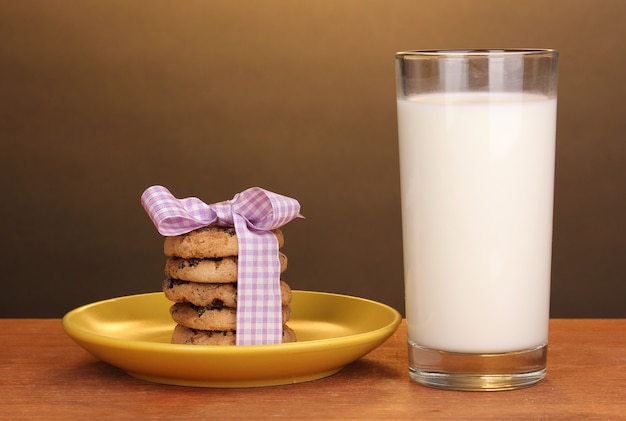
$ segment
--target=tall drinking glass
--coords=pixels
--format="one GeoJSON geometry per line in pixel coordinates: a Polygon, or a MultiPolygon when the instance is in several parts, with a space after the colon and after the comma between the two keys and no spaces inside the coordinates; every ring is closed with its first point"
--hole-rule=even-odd
{"type": "Polygon", "coordinates": [[[427,386],[463,390],[503,390],[532,385],[543,379],[546,372],[550,291],[558,52],[551,50],[431,50],[396,53],[397,95],[406,306],[410,377],[427,386]]]}

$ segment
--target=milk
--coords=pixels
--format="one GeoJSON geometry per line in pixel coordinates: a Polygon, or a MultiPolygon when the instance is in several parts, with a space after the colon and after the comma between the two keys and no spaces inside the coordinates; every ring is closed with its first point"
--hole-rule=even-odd
{"type": "Polygon", "coordinates": [[[547,343],[548,331],[555,138],[556,100],[529,94],[462,94],[421,95],[398,101],[398,118],[401,176],[406,303],[409,340],[420,346],[444,351],[474,353],[499,353],[531,349],[547,343]]]}

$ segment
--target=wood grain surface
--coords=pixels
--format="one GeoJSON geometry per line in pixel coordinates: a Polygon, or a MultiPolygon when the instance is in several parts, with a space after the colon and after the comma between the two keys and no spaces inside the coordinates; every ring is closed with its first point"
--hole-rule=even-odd
{"type": "Polygon", "coordinates": [[[547,378],[537,386],[514,391],[494,392],[461,392],[432,389],[410,382],[407,371],[406,326],[404,322],[396,333],[383,345],[333,376],[324,379],[292,385],[244,389],[216,389],[161,385],[138,380],[118,369],[98,360],[74,343],[63,331],[60,319],[0,319],[0,386],[0,419],[196,419],[202,417],[217,419],[439,419],[471,420],[506,419],[543,420],[611,420],[626,419],[626,319],[552,319],[551,323],[547,378]]]}

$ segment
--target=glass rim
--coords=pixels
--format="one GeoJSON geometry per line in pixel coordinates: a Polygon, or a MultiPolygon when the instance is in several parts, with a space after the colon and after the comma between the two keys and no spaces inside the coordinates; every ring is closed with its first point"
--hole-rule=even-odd
{"type": "Polygon", "coordinates": [[[554,49],[530,48],[503,48],[499,49],[495,48],[493,49],[432,49],[410,50],[400,51],[396,53],[396,58],[411,57],[465,57],[472,56],[476,57],[485,56],[504,56],[527,55],[558,55],[558,51],[554,49]]]}

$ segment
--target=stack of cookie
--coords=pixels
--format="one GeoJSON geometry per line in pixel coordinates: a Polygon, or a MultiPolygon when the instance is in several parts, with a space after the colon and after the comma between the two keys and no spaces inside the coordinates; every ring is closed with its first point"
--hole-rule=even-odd
{"type": "MultiPolygon", "coordinates": [[[[167,237],[164,244],[164,251],[167,257],[165,268],[166,278],[163,282],[162,289],[168,299],[174,302],[170,310],[172,319],[177,323],[170,342],[181,344],[210,345],[236,345],[238,246],[235,228],[229,227],[207,226],[179,236],[167,237]]],[[[295,333],[284,323],[290,318],[291,288],[281,279],[281,289],[283,317],[283,342],[296,342],[295,333]]],[[[287,258],[283,253],[279,252],[282,273],[287,267],[287,258]]],[[[284,243],[283,233],[278,229],[272,232],[277,236],[280,248],[284,243]]]]}

